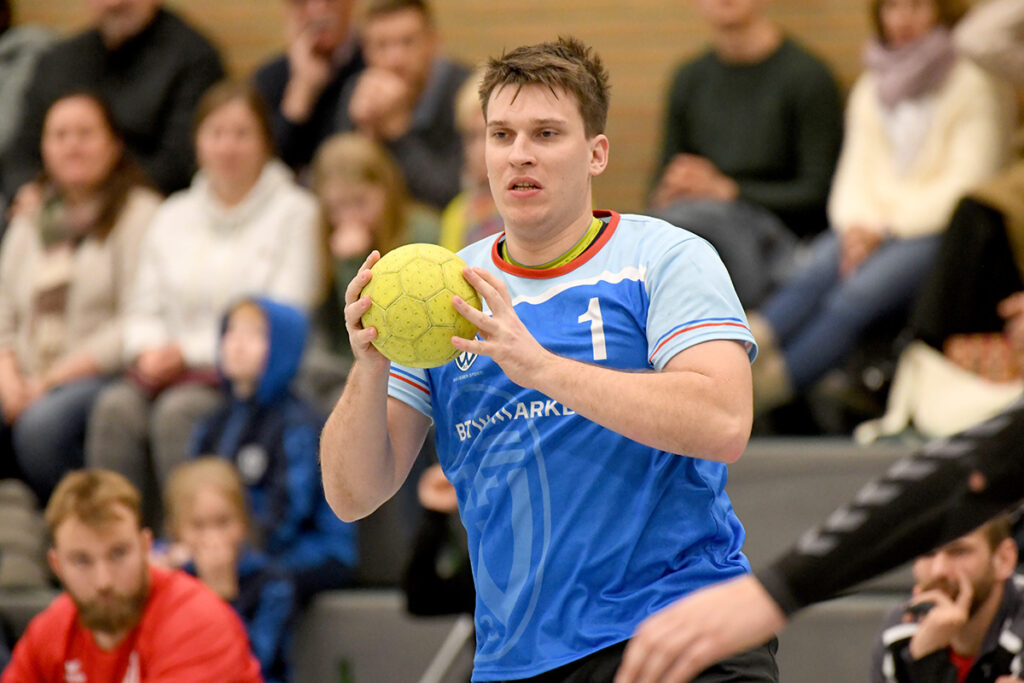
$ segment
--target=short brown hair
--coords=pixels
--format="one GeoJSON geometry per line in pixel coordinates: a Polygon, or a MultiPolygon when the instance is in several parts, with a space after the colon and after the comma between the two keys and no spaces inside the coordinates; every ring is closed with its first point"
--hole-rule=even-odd
{"type": "Polygon", "coordinates": [[[243,102],[256,119],[260,134],[263,140],[268,158],[275,155],[275,144],[270,114],[264,99],[252,85],[246,82],[225,79],[211,85],[204,93],[194,109],[192,133],[194,141],[201,125],[215,111],[235,100],[243,102]]]}
{"type": "Polygon", "coordinates": [[[505,86],[515,86],[517,93],[524,85],[542,85],[554,92],[561,90],[575,96],[584,124],[586,136],[590,138],[604,132],[609,105],[609,76],[599,56],[591,49],[573,37],[559,37],[557,41],[520,47],[497,58],[489,60],[479,90],[479,95],[486,119],[489,99],[493,91],[505,86]]]}
{"type": "Polygon", "coordinates": [[[236,467],[230,461],[218,456],[204,456],[177,466],[173,471],[168,481],[164,495],[164,503],[167,516],[167,528],[173,538],[177,539],[179,526],[185,511],[192,506],[197,491],[204,485],[212,485],[232,504],[245,524],[249,526],[249,517],[244,484],[236,467]]]}
{"type": "Polygon", "coordinates": [[[370,0],[367,5],[364,15],[364,22],[373,18],[409,9],[417,11],[423,16],[425,23],[428,27],[433,27],[434,23],[432,12],[428,4],[423,0],[370,0]]]}
{"type": "MultiPolygon", "coordinates": [[[[966,8],[964,0],[932,0],[935,4],[938,24],[951,29],[966,13],[966,8]]],[[[870,7],[871,18],[878,40],[884,43],[885,38],[881,16],[881,11],[885,0],[871,0],[870,7]]]]}
{"type": "Polygon", "coordinates": [[[116,472],[102,469],[84,469],[70,472],[63,477],[53,492],[44,512],[45,521],[52,540],[58,527],[69,518],[74,517],[90,527],[101,527],[120,518],[114,508],[117,504],[126,507],[141,524],[141,495],[128,479],[116,472]]]}

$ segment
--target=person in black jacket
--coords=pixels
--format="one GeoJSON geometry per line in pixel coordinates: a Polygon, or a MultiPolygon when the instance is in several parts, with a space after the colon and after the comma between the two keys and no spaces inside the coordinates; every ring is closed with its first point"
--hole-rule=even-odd
{"type": "Polygon", "coordinates": [[[319,144],[338,129],[337,121],[344,88],[351,78],[363,69],[364,63],[361,50],[351,25],[354,0],[327,0],[323,2],[308,2],[285,0],[287,45],[286,51],[260,67],[254,75],[254,85],[264,98],[272,114],[273,130],[278,156],[294,169],[301,170],[310,163],[319,144]]]}
{"type": "Polygon", "coordinates": [[[117,3],[88,2],[93,12],[91,28],[56,44],[41,56],[25,93],[20,124],[2,163],[4,195],[11,197],[37,176],[41,167],[39,148],[44,114],[52,103],[68,92],[86,90],[95,92],[109,104],[119,128],[123,130],[127,146],[153,182],[165,195],[188,185],[195,168],[191,132],[194,107],[206,89],[225,75],[217,48],[175,14],[163,8],[161,0],[134,0],[117,3]]]}

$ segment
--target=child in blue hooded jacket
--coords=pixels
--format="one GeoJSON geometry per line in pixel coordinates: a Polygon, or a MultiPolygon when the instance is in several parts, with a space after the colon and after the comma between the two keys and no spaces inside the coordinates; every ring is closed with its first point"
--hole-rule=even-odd
{"type": "Polygon", "coordinates": [[[253,525],[263,551],[293,576],[298,604],[303,605],[318,591],[342,587],[352,577],[357,560],[354,526],[340,521],[327,504],[321,485],[318,455],[319,436],[325,416],[289,389],[299,367],[309,323],[299,309],[256,296],[236,303],[224,318],[218,360],[227,395],[223,406],[199,423],[193,441],[192,456],[217,454],[234,462],[243,479],[251,507],[253,525]]]}

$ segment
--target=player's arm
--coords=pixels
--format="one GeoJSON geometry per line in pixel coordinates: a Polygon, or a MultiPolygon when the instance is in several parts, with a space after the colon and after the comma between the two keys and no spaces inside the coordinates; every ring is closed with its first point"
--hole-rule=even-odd
{"type": "Polygon", "coordinates": [[[491,315],[479,312],[456,297],[456,308],[478,327],[480,338],[474,340],[452,339],[458,349],[492,357],[515,383],[538,390],[594,422],[648,446],[674,453],[731,463],[740,457],[749,437],[752,419],[751,378],[748,355],[739,341],[712,340],[686,348],[670,359],[661,372],[634,372],[612,369],[559,356],[543,348],[532,336],[514,311],[507,289],[496,276],[480,268],[468,268],[464,271],[468,281],[486,299],[491,315]]]}
{"type": "Polygon", "coordinates": [[[371,277],[370,268],[381,256],[374,250],[346,290],[344,311],[346,324],[355,359],[347,379],[343,394],[329,416],[321,436],[320,455],[324,490],[328,502],[336,514],[345,521],[354,521],[371,513],[396,492],[407,476],[429,428],[429,419],[413,408],[387,395],[389,361],[371,345],[377,333],[374,328],[364,329],[359,321],[370,306],[369,296],[358,296],[371,277]]]}
{"type": "Polygon", "coordinates": [[[699,590],[642,623],[627,649],[616,683],[657,680],[669,683],[686,681],[714,662],[763,643],[783,627],[788,616],[810,604],[824,600],[967,533],[1024,498],[1024,400],[1020,400],[1004,413],[953,437],[932,443],[914,455],[896,462],[881,478],[866,485],[851,502],[832,513],[823,524],[810,530],[775,562],[758,573],[699,590]],[[658,671],[671,672],[658,679],[658,671]]]}

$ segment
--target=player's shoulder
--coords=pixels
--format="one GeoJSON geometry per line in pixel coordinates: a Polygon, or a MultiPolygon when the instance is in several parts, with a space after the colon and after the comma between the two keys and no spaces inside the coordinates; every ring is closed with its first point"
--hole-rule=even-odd
{"type": "Polygon", "coordinates": [[[646,261],[659,261],[668,257],[675,257],[682,253],[694,255],[714,252],[709,243],[701,237],[686,229],[652,216],[636,214],[618,214],[616,229],[614,249],[621,252],[635,252],[646,261]]]}
{"type": "Polygon", "coordinates": [[[495,244],[501,237],[505,233],[501,233],[496,235],[490,235],[466,246],[456,253],[469,265],[474,266],[485,266],[491,262],[491,255],[495,244]]]}
{"type": "Polygon", "coordinates": [[[66,592],[62,592],[42,611],[31,620],[23,637],[32,642],[36,639],[52,640],[68,630],[77,618],[77,610],[71,598],[66,592]]]}

